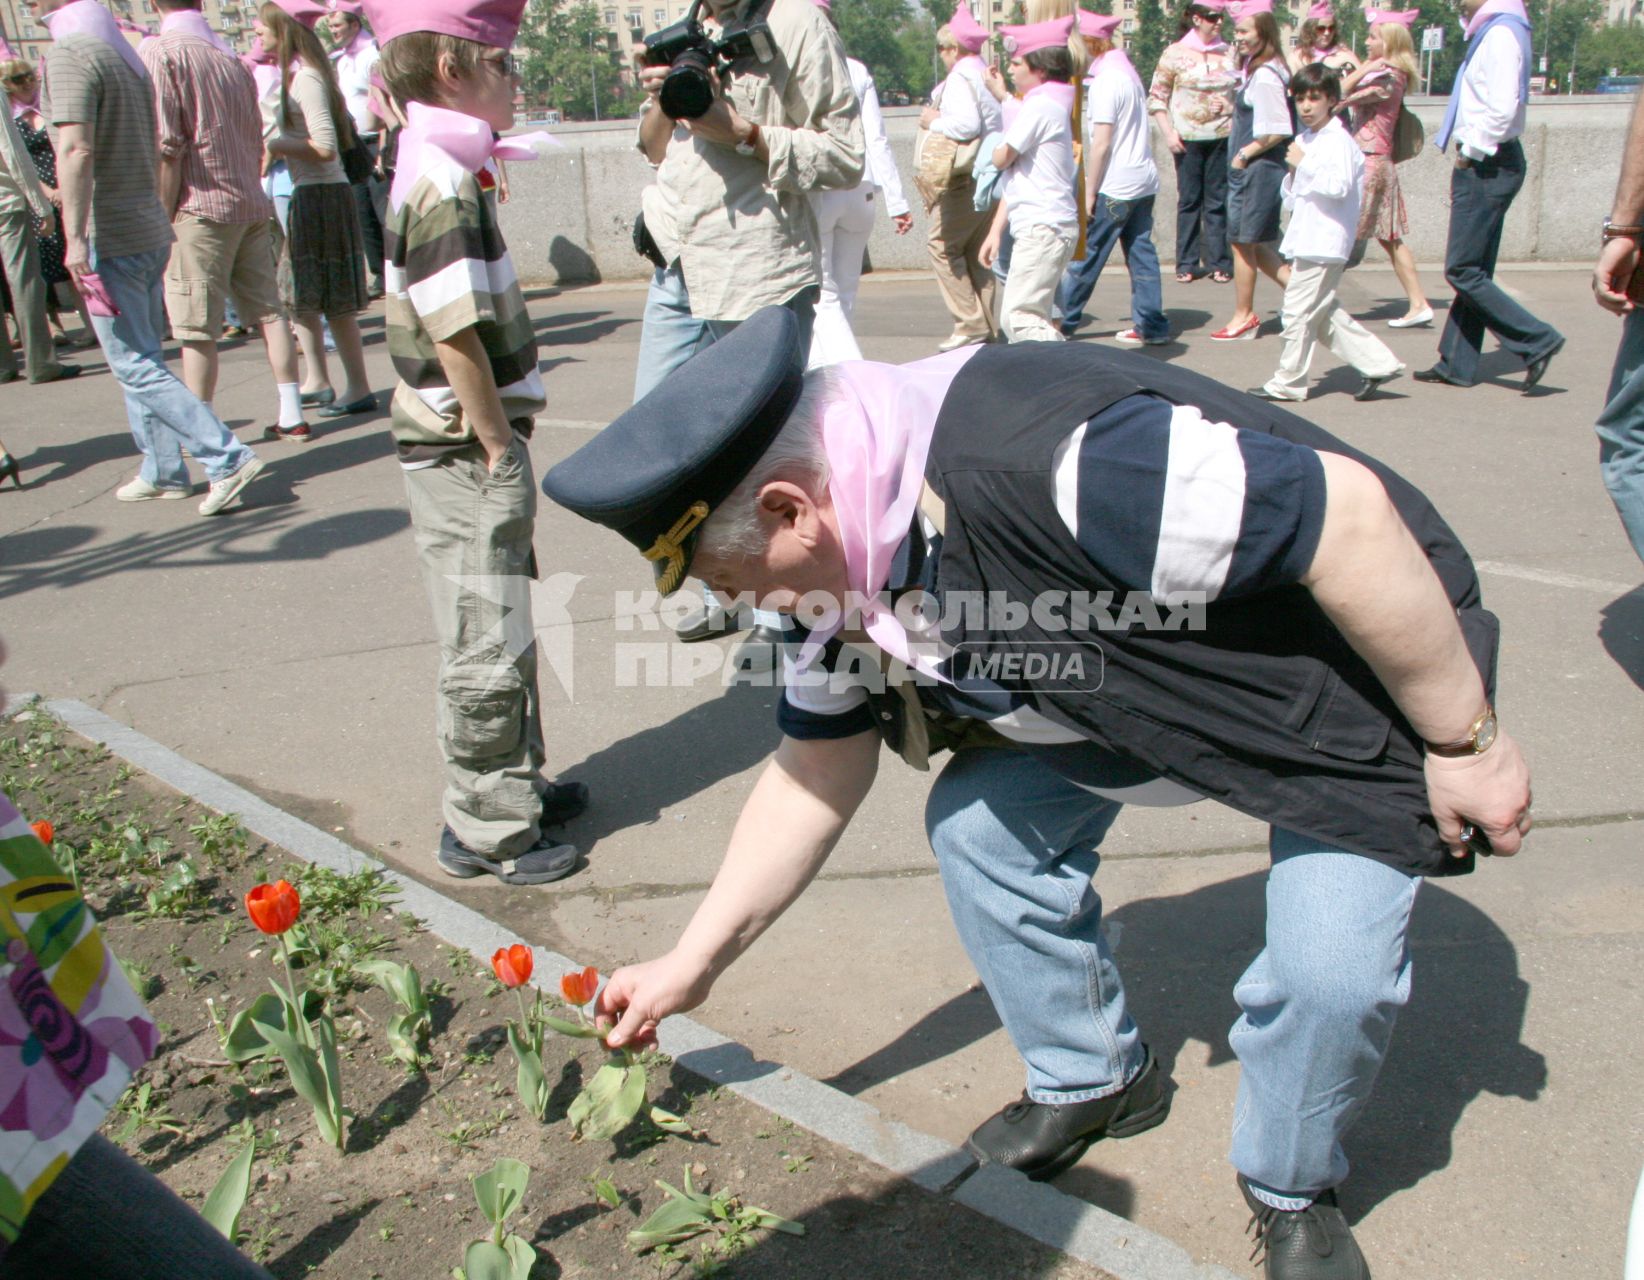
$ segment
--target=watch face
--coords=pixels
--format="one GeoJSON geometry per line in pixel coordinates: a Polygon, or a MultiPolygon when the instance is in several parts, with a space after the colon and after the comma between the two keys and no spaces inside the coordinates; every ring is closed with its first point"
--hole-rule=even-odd
{"type": "Polygon", "coordinates": [[[1474,740],[1474,749],[1476,753],[1482,753],[1490,748],[1496,738],[1497,730],[1497,724],[1496,717],[1492,714],[1486,718],[1475,735],[1474,740]]]}

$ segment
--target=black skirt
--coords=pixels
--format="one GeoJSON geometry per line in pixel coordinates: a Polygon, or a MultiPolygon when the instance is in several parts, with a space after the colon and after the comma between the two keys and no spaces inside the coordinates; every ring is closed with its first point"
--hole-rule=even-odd
{"type": "Polygon", "coordinates": [[[357,313],[370,306],[364,266],[364,245],[352,189],[346,182],[300,185],[293,192],[289,218],[289,232],[280,271],[281,299],[295,315],[315,314],[334,315],[357,313]]]}

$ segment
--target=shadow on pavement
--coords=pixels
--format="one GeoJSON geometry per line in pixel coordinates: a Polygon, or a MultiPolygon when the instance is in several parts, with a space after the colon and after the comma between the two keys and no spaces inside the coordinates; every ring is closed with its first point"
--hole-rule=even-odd
{"type": "Polygon", "coordinates": [[[697,795],[716,782],[742,772],[771,756],[781,735],[768,705],[772,691],[735,685],[721,697],[692,708],[664,724],[636,732],[562,770],[560,776],[586,781],[594,796],[587,814],[566,828],[569,840],[584,849],[622,829],[657,822],[662,810],[697,795]]]}
{"type": "Polygon", "coordinates": [[[854,1096],[927,1063],[940,1060],[993,1033],[1001,1024],[987,993],[977,986],[952,998],[923,1016],[887,1045],[821,1082],[854,1096]]]}
{"type": "MultiPolygon", "coordinates": [[[[131,474],[135,475],[141,460],[129,430],[115,433],[85,438],[69,444],[38,446],[26,452],[16,450],[25,488],[33,488],[65,480],[106,462],[127,458],[131,464],[131,474]]],[[[10,445],[15,448],[20,441],[14,432],[10,445]]]]}
{"type": "Polygon", "coordinates": [[[1644,585],[1614,600],[1602,610],[1598,635],[1606,650],[1621,669],[1635,684],[1644,690],[1644,585]]]}
{"type": "Polygon", "coordinates": [[[562,313],[539,317],[534,321],[538,346],[583,345],[593,343],[639,321],[632,317],[609,318],[612,313],[608,311],[590,311],[586,312],[562,313]]]}

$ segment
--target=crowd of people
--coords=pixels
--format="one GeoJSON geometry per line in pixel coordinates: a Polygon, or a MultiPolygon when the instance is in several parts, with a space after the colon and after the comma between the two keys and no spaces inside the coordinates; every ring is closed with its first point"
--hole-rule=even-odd
{"type": "MultiPolygon", "coordinates": [[[[1498,635],[1465,549],[1418,488],[1274,402],[1301,401],[1320,340],[1361,372],[1366,398],[1403,367],[1337,300],[1340,276],[1370,238],[1385,245],[1408,295],[1407,326],[1432,320],[1408,251],[1396,173],[1414,13],[1373,13],[1368,61],[1341,45],[1327,5],[1310,10],[1301,67],[1290,68],[1267,0],[1235,0],[1230,49],[1220,0],[1192,0],[1149,90],[1114,40],[1116,19],[1041,0],[1003,34],[1005,68],[982,57],[988,37],[962,3],[936,37],[948,73],[923,125],[915,185],[929,215],[931,256],[954,327],[936,355],[901,367],[862,361],[850,323],[865,240],[881,199],[900,233],[913,225],[867,70],[844,51],[826,0],[768,0],[762,37],[728,51],[702,102],[667,94],[676,67],[646,64],[636,146],[654,168],[633,239],[652,264],[631,407],[541,481],[550,499],[631,542],[666,595],[699,578],[704,604],[678,637],[693,642],[739,629],[726,597],[755,597],[743,669],[782,665],[781,745],[750,796],[713,886],[672,951],[614,973],[597,1004],[612,1047],[645,1044],[665,1015],[692,1007],[812,880],[874,782],[881,743],[916,769],[949,752],[924,814],[955,924],[1027,1072],[1024,1095],[975,1128],[967,1150],[1041,1180],[1057,1177],[1099,1140],[1132,1138],[1168,1119],[1168,1078],[1131,1015],[1092,878],[1120,807],[1219,800],[1271,826],[1266,944],[1238,983],[1230,1042],[1242,1066],[1230,1156],[1271,1280],[1361,1280],[1369,1271],[1336,1198],[1350,1168],[1341,1141],[1369,1101],[1412,979],[1407,924],[1422,881],[1517,852],[1532,826],[1528,766],[1493,708],[1498,635]],[[1155,120],[1178,167],[1178,279],[1233,282],[1236,310],[1213,339],[1251,339],[1258,273],[1283,283],[1283,348],[1273,377],[1246,395],[1132,350],[1066,341],[1116,243],[1128,261],[1132,312],[1120,348],[1170,341],[1153,234],[1155,120]],[[1028,686],[967,664],[974,648],[1095,660],[1101,697],[1073,673],[1028,686]],[[1109,628],[1062,613],[1073,599],[1128,598],[1139,621],[1109,628]],[[793,615],[817,597],[843,606],[798,628],[793,615]]],[[[390,422],[439,651],[436,730],[445,772],[436,863],[447,875],[537,886],[574,873],[581,855],[554,832],[591,802],[586,785],[548,777],[531,616],[537,486],[528,441],[548,403],[533,326],[498,217],[518,80],[512,51],[527,0],[270,0],[258,10],[254,54],[237,59],[189,0],[160,0],[162,29],[136,47],[97,0],[30,0],[52,31],[44,94],[13,70],[0,200],[6,259],[33,381],[73,376],[49,355],[49,314],[81,303],[123,394],[143,464],[121,501],[181,498],[191,492],[185,450],[212,481],[201,514],[225,510],[263,466],[212,409],[224,325],[260,331],[279,409],[269,442],[308,440],[308,419],[373,412],[357,317],[382,293],[396,375],[390,422]],[[43,234],[60,234],[64,278],[48,290],[43,234]],[[162,355],[167,326],[184,349],[179,380],[162,355]]],[[[1471,385],[1486,328],[1539,379],[1563,341],[1492,281],[1503,219],[1521,180],[1529,24],[1519,0],[1463,0],[1469,44],[1438,144],[1455,147],[1447,279],[1457,292],[1429,382],[1471,385]]],[[[10,1261],[96,1256],[99,1275],[140,1274],[117,1245],[136,1211],[162,1225],[190,1214],[90,1137],[100,1111],[43,1142],[0,1118],[0,1176],[40,1173],[0,1219],[10,1261]],[[72,1190],[107,1176],[130,1188],[88,1222],[72,1190]]],[[[1644,230],[1644,164],[1628,164],[1608,237],[1600,299],[1623,311],[1644,230]]],[[[1637,493],[1641,330],[1630,320],[1607,431],[1607,466],[1637,493]]],[[[195,1230],[185,1276],[263,1273],[195,1230]]],[[[134,996],[127,1008],[109,1099],[147,1053],[134,996]]],[[[0,851],[30,875],[47,864],[0,799],[0,851]]],[[[739,18],[746,0],[707,0],[712,20],[739,18]]]]}

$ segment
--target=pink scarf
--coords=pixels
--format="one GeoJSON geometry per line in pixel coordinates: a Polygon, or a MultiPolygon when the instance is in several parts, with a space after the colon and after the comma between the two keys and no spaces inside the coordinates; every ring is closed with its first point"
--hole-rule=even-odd
{"type": "Polygon", "coordinates": [[[179,10],[166,16],[160,26],[161,34],[176,32],[197,38],[211,44],[220,51],[234,56],[234,50],[219,34],[210,27],[203,14],[197,10],[179,10]]]}
{"type": "Polygon", "coordinates": [[[356,31],[349,43],[341,52],[341,56],[356,58],[372,44],[373,37],[362,25],[356,31]]]}
{"type": "Polygon", "coordinates": [[[412,101],[407,107],[407,124],[400,136],[396,161],[396,173],[389,197],[394,210],[400,208],[429,166],[429,162],[442,155],[470,173],[477,173],[494,158],[513,161],[538,159],[537,144],[558,147],[565,145],[544,131],[495,140],[490,124],[469,115],[412,101]]]}
{"type": "Polygon", "coordinates": [[[1465,25],[1465,35],[1469,40],[1489,18],[1499,14],[1506,14],[1516,16],[1529,24],[1529,18],[1522,0],[1487,0],[1465,25]]]}
{"type": "MultiPolygon", "coordinates": [[[[934,676],[938,658],[934,652],[914,652],[909,636],[889,603],[878,598],[887,585],[894,557],[908,535],[923,488],[925,467],[937,417],[953,380],[980,348],[972,346],[901,366],[867,362],[846,362],[830,371],[836,395],[823,411],[822,436],[830,471],[828,485],[845,557],[848,587],[855,600],[866,600],[860,619],[869,636],[890,656],[934,676]]],[[[828,639],[845,625],[843,620],[830,630],[812,632],[796,664],[801,671],[814,662],[828,639]]]]}
{"type": "Polygon", "coordinates": [[[1043,96],[1057,103],[1070,117],[1077,94],[1077,91],[1073,85],[1054,81],[1047,81],[1024,94],[1023,101],[1036,96],[1043,96]]]}
{"type": "Polygon", "coordinates": [[[123,35],[120,27],[113,15],[94,0],[73,0],[75,1],[45,16],[44,20],[54,41],[60,41],[74,34],[86,34],[105,43],[115,50],[135,73],[147,81],[148,73],[137,52],[123,35]]]}
{"type": "Polygon", "coordinates": [[[1202,54],[1225,53],[1227,49],[1227,44],[1218,33],[1213,42],[1206,42],[1200,34],[1198,29],[1194,26],[1177,42],[1189,49],[1202,54]]]}
{"type": "Polygon", "coordinates": [[[1102,74],[1114,74],[1126,76],[1140,86],[1141,80],[1139,74],[1125,52],[1115,46],[1095,60],[1091,65],[1084,83],[1091,84],[1102,74]]]}

